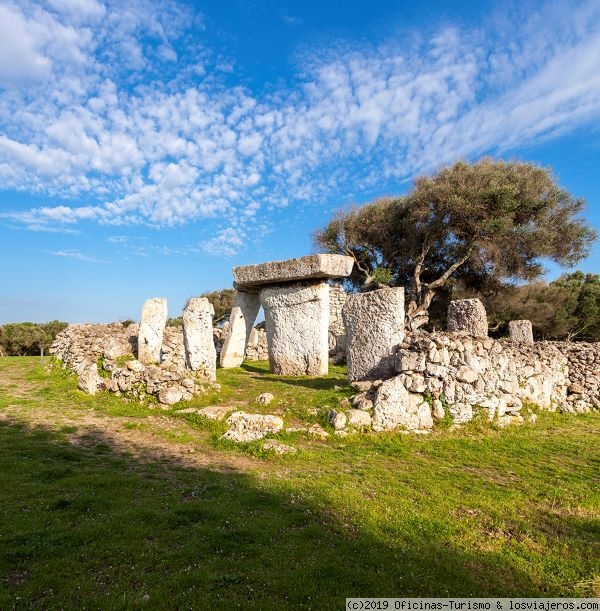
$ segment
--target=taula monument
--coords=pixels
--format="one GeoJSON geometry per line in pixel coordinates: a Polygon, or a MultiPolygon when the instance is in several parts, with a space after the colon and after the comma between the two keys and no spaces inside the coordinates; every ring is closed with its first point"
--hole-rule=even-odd
{"type": "Polygon", "coordinates": [[[328,373],[329,350],[330,290],[327,280],[346,277],[351,274],[354,262],[353,258],[340,255],[318,254],[282,261],[233,268],[234,286],[238,290],[235,306],[231,312],[229,333],[220,352],[220,363],[223,368],[237,367],[242,364],[248,343],[260,306],[264,308],[269,359],[271,372],[282,375],[324,375],[328,373]]]}
{"type": "MultiPolygon", "coordinates": [[[[404,287],[390,287],[348,295],[334,281],[350,276],[355,260],[346,256],[317,254],[298,258],[233,268],[233,281],[238,294],[228,322],[222,329],[213,328],[213,308],[206,298],[191,298],[183,313],[183,328],[167,327],[167,304],[165,298],[148,299],[143,306],[140,325],[71,325],[57,337],[50,351],[78,374],[80,388],[91,394],[105,389],[142,402],[151,395],[165,407],[220,388],[216,381],[217,354],[222,368],[240,367],[245,359],[269,358],[271,373],[289,376],[321,376],[328,373],[328,361],[347,360],[349,381],[358,394],[329,411],[326,416],[338,435],[367,428],[374,431],[403,430],[427,432],[446,416],[455,426],[470,421],[480,412],[500,426],[536,421],[530,407],[578,414],[600,408],[600,344],[534,341],[530,320],[510,321],[508,339],[489,338],[486,309],[479,299],[452,300],[448,308],[448,328],[446,332],[406,331],[404,287]],[[266,332],[254,327],[261,305],[264,309],[266,332]]],[[[276,415],[236,412],[226,420],[231,427],[225,437],[244,442],[283,429],[284,421],[276,415]]],[[[227,406],[211,406],[195,412],[210,418],[206,410],[227,414],[227,406]]],[[[327,432],[315,425],[306,432],[327,436],[327,432]]]]}

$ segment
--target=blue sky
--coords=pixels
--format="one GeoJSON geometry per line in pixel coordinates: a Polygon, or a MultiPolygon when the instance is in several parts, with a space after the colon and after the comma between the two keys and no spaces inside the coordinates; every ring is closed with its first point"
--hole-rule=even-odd
{"type": "MultiPolygon", "coordinates": [[[[101,0],[0,1],[0,323],[25,320],[107,321],[139,316],[142,302],[150,296],[167,296],[171,315],[177,315],[188,296],[231,285],[231,266],[303,255],[312,251],[311,233],[325,223],[335,208],[407,191],[413,178],[460,158],[474,160],[484,155],[530,160],[553,168],[560,183],[587,202],[587,219],[600,230],[600,5],[596,2],[417,2],[317,1],[109,2],[101,0]]],[[[578,268],[600,272],[599,248],[578,268]]],[[[560,272],[550,267],[549,278],[560,272]]]]}

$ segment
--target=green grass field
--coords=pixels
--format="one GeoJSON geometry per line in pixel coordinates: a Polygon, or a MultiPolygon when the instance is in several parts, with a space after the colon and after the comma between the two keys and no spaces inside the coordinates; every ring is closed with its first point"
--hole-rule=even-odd
{"type": "MultiPolygon", "coordinates": [[[[537,423],[498,431],[479,422],[457,430],[442,429],[429,436],[367,434],[316,441],[301,433],[282,433],[276,437],[300,449],[294,456],[277,457],[261,452],[259,443],[237,446],[219,441],[223,423],[206,423],[198,417],[144,407],[104,393],[91,398],[77,390],[75,378],[56,370],[46,371],[37,358],[0,358],[0,609],[86,609],[282,608],[341,609],[347,596],[600,596],[600,413],[577,416],[541,413],[537,423]]],[[[224,391],[192,402],[199,406],[219,402],[235,408],[281,414],[288,424],[324,421],[324,411],[352,393],[340,367],[325,379],[278,378],[267,373],[264,362],[218,373],[224,391]],[[260,410],[254,398],[267,390],[276,396],[275,402],[260,410]]]]}

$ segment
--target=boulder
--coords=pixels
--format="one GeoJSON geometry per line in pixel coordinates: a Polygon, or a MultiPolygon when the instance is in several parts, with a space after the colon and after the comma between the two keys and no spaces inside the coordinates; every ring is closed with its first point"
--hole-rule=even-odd
{"type": "Polygon", "coordinates": [[[350,381],[369,379],[387,379],[395,374],[395,350],[401,344],[404,337],[404,288],[386,288],[375,291],[350,295],[343,308],[343,317],[347,335],[347,353],[348,377],[350,381]]]}
{"type": "Polygon", "coordinates": [[[260,301],[258,295],[240,291],[236,293],[236,300],[229,319],[229,328],[224,341],[220,354],[220,363],[222,368],[231,368],[238,367],[243,363],[247,348],[253,328],[260,306],[260,301]]]}
{"type": "Polygon", "coordinates": [[[360,409],[348,409],[346,412],[348,422],[351,426],[359,428],[371,426],[372,419],[368,412],[360,409]]]}
{"type": "Polygon", "coordinates": [[[260,404],[267,405],[271,403],[274,399],[274,395],[271,393],[266,392],[268,393],[263,393],[257,397],[256,401],[260,404]]]}
{"type": "Polygon", "coordinates": [[[98,368],[96,363],[89,363],[81,369],[78,375],[78,387],[88,394],[95,395],[104,385],[103,380],[98,373],[98,368]]]}
{"type": "Polygon", "coordinates": [[[267,435],[279,432],[283,427],[283,421],[280,417],[272,415],[252,414],[239,411],[232,414],[226,421],[230,428],[222,437],[237,442],[247,442],[261,439],[267,435]]]}
{"type": "Polygon", "coordinates": [[[153,298],[147,300],[144,304],[142,309],[141,320],[138,333],[138,360],[143,364],[161,363],[161,350],[164,331],[167,319],[167,300],[164,298],[153,298]]]}
{"type": "Polygon", "coordinates": [[[329,423],[333,426],[335,430],[341,430],[345,428],[348,420],[347,416],[342,412],[338,412],[335,410],[331,410],[327,412],[327,418],[329,423]]]}
{"type": "Polygon", "coordinates": [[[187,365],[191,370],[202,372],[206,380],[216,381],[216,351],[213,339],[212,322],[214,311],[212,304],[204,297],[196,297],[190,299],[183,312],[183,334],[187,365]]]}
{"type": "Polygon", "coordinates": [[[487,337],[488,333],[488,327],[487,316],[485,308],[480,300],[476,298],[470,299],[455,300],[450,302],[447,315],[448,321],[448,331],[464,333],[476,337],[487,337]]]}
{"type": "Polygon", "coordinates": [[[328,374],[328,360],[329,286],[325,283],[297,284],[268,287],[261,291],[260,300],[265,312],[265,319],[271,373],[296,376],[305,375],[318,376],[328,374]]]}
{"type": "Polygon", "coordinates": [[[350,275],[354,264],[354,258],[346,256],[331,254],[315,254],[283,261],[277,261],[254,265],[235,267],[233,269],[234,285],[238,290],[253,289],[267,285],[306,280],[323,280],[333,278],[342,278],[350,275]]]}
{"type": "Polygon", "coordinates": [[[511,341],[515,343],[533,344],[534,340],[531,321],[527,320],[514,320],[509,322],[509,336],[511,341]]]}
{"type": "Polygon", "coordinates": [[[180,387],[167,387],[160,390],[158,394],[158,399],[161,404],[166,405],[173,405],[177,403],[183,399],[183,393],[180,387]]]}
{"type": "Polygon", "coordinates": [[[433,422],[430,405],[421,396],[409,393],[402,382],[399,375],[386,381],[379,387],[374,401],[373,422],[373,430],[379,431],[399,429],[414,430],[431,429],[433,422]]]}

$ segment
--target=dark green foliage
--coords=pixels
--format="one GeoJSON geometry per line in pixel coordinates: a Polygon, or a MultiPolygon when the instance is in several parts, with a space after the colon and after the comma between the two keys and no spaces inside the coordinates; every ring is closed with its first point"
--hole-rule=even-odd
{"type": "Polygon", "coordinates": [[[578,271],[573,273],[563,275],[552,283],[536,282],[520,286],[511,286],[493,294],[482,295],[487,310],[491,327],[500,335],[506,335],[509,320],[527,319],[532,321],[535,336],[542,339],[570,340],[600,342],[600,274],[588,274],[578,271]]]}
{"type": "Polygon", "coordinates": [[[459,162],[429,177],[417,177],[412,188],[404,197],[383,199],[367,205],[338,212],[326,227],[315,234],[315,242],[326,251],[354,256],[356,264],[350,281],[356,286],[369,289],[384,284],[403,286],[407,292],[407,323],[414,329],[426,323],[432,302],[452,281],[472,290],[494,289],[518,280],[532,281],[543,273],[542,260],[546,258],[568,267],[585,257],[596,234],[580,216],[585,204],[559,186],[549,170],[530,163],[497,161],[484,159],[474,164],[459,162]]]}
{"type": "Polygon", "coordinates": [[[52,321],[47,323],[33,323],[29,322],[19,323],[10,323],[0,327],[0,351],[7,356],[15,356],[34,355],[39,354],[42,348],[46,353],[56,335],[66,327],[68,323],[57,321],[52,321]]]}

